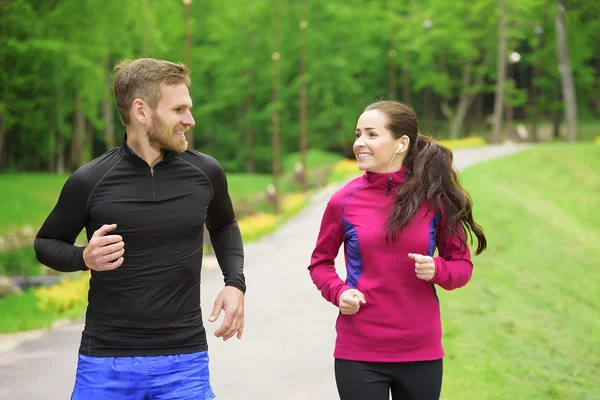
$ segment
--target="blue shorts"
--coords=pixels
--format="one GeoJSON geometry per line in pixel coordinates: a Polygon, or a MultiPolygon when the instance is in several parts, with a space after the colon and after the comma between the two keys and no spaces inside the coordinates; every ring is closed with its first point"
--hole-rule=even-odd
{"type": "Polygon", "coordinates": [[[208,362],[209,362],[207,351],[195,353],[161,356],[127,357],[91,357],[79,354],[75,386],[70,400],[208,400],[216,398],[210,385],[208,362]]]}

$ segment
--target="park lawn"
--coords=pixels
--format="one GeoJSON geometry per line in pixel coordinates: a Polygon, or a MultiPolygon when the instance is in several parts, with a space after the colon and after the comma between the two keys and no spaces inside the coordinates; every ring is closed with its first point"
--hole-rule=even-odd
{"type": "MultiPolygon", "coordinates": [[[[310,149],[307,153],[306,159],[307,169],[314,169],[326,166],[331,166],[343,159],[343,156],[333,153],[318,149],[310,149]]],[[[285,173],[293,173],[295,164],[300,162],[300,153],[297,152],[286,155],[282,167],[282,171],[285,173]]]]}
{"type": "Polygon", "coordinates": [[[600,215],[600,146],[592,144],[563,144],[543,145],[513,156],[477,165],[461,173],[463,182],[473,197],[475,218],[484,228],[489,245],[488,250],[474,259],[475,268],[472,280],[466,287],[453,292],[438,289],[441,304],[446,352],[442,400],[468,399],[487,400],[508,399],[547,400],[556,399],[591,400],[600,398],[600,349],[598,342],[600,327],[600,215]]]}
{"type": "Polygon", "coordinates": [[[61,189],[68,177],[67,173],[62,175],[43,173],[2,173],[0,177],[0,190],[2,194],[0,218],[0,236],[13,230],[28,225],[38,229],[54,206],[58,198],[61,189]]]}
{"type": "MultiPolygon", "coordinates": [[[[2,195],[0,218],[0,236],[27,225],[31,226],[37,230],[41,225],[56,203],[61,189],[69,175],[65,174],[60,175],[45,173],[5,173],[0,175],[0,191],[2,195]]],[[[273,182],[271,174],[264,174],[232,173],[228,172],[227,177],[230,194],[234,203],[243,202],[264,194],[268,185],[273,182]]],[[[298,186],[293,181],[291,175],[295,162],[299,160],[299,156],[296,152],[283,158],[282,165],[286,168],[280,183],[280,190],[285,193],[290,193],[297,190],[298,186]]],[[[312,150],[307,153],[307,160],[308,168],[316,170],[325,166],[332,165],[343,157],[319,150],[312,150]]]]}
{"type": "MultiPolygon", "coordinates": [[[[0,191],[3,195],[2,202],[2,209],[0,215],[0,236],[26,225],[33,226],[37,231],[56,203],[62,187],[69,175],[60,175],[45,173],[8,173],[0,175],[0,191]]],[[[231,173],[227,174],[230,193],[233,199],[264,193],[266,186],[273,181],[270,174],[253,174],[231,173]]]]}
{"type": "Polygon", "coordinates": [[[80,317],[84,315],[87,304],[80,304],[64,313],[61,313],[53,309],[43,311],[35,306],[37,301],[34,289],[29,289],[17,296],[11,296],[0,299],[0,312],[1,318],[0,329],[0,333],[10,333],[51,327],[54,322],[65,319],[72,319],[80,317]]]}

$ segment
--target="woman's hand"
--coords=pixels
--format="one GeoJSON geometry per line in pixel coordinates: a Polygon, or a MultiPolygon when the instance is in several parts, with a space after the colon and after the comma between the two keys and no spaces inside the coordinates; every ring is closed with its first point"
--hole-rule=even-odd
{"type": "Polygon", "coordinates": [[[352,315],[358,312],[361,304],[367,304],[364,296],[361,292],[356,289],[348,289],[341,294],[338,302],[338,306],[342,314],[347,315],[352,315]]]}
{"type": "Polygon", "coordinates": [[[435,276],[436,267],[434,261],[432,257],[418,254],[409,253],[408,257],[415,261],[415,272],[418,278],[422,280],[429,281],[435,276]]]}

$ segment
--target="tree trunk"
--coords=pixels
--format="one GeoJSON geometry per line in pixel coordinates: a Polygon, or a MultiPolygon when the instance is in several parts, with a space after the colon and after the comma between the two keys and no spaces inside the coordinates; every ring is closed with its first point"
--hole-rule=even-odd
{"type": "Polygon", "coordinates": [[[555,110],[553,113],[553,137],[556,139],[560,138],[560,129],[561,121],[560,114],[561,114],[559,110],[555,110]]]}
{"type": "Polygon", "coordinates": [[[494,112],[492,134],[492,143],[500,143],[502,139],[501,135],[503,110],[504,83],[506,71],[506,63],[505,59],[506,47],[505,18],[505,0],[500,0],[499,18],[498,41],[497,70],[497,81],[494,108],[494,112]]]}
{"type": "Polygon", "coordinates": [[[451,118],[450,139],[458,139],[466,114],[474,96],[471,92],[471,85],[473,65],[473,60],[469,59],[463,66],[462,87],[461,93],[457,110],[451,118]]]}
{"type": "MultiPolygon", "coordinates": [[[[556,140],[560,137],[560,133],[561,115],[559,108],[555,108],[553,112],[553,136],[556,140]]],[[[559,103],[561,99],[560,88],[557,88],[555,91],[554,101],[555,105],[559,103]]]]}
{"type": "Polygon", "coordinates": [[[244,137],[243,132],[243,107],[241,103],[236,106],[235,128],[236,136],[236,140],[237,144],[242,142],[244,137]]]}
{"type": "Polygon", "coordinates": [[[71,151],[71,170],[74,171],[82,165],[83,161],[83,141],[85,133],[85,120],[84,116],[81,96],[78,89],[76,89],[74,100],[75,118],[73,124],[71,151]]]}
{"type": "MultiPolygon", "coordinates": [[[[251,173],[255,172],[254,160],[253,137],[253,122],[252,118],[254,114],[253,98],[254,88],[255,72],[252,66],[247,69],[248,81],[247,94],[245,100],[245,116],[244,118],[246,126],[246,172],[251,173]]],[[[252,56],[255,52],[256,32],[252,31],[249,35],[248,57],[252,56]]],[[[254,0],[249,0],[249,5],[251,5],[254,0]]]]}
{"type": "MultiPolygon", "coordinates": [[[[596,93],[600,93],[600,57],[597,57],[596,60],[596,69],[595,67],[596,75],[596,93]]],[[[596,110],[600,115],[600,96],[593,96],[593,101],[595,105],[596,110]]]]}
{"type": "Polygon", "coordinates": [[[514,63],[510,63],[507,68],[507,77],[506,81],[510,83],[510,87],[506,91],[505,114],[506,118],[506,126],[505,131],[506,135],[505,139],[509,139],[510,140],[514,139],[513,112],[513,91],[516,86],[516,83],[514,78],[515,64],[514,63]]]}
{"type": "Polygon", "coordinates": [[[432,110],[434,108],[432,102],[433,93],[431,87],[427,86],[425,89],[424,98],[422,118],[421,119],[425,128],[424,130],[427,131],[431,126],[432,110]]]}
{"type": "Polygon", "coordinates": [[[476,98],[475,107],[475,120],[479,123],[483,123],[485,126],[486,122],[485,119],[486,119],[484,107],[484,96],[483,94],[479,94],[476,98]]]}
{"type": "Polygon", "coordinates": [[[483,59],[479,71],[476,75],[474,84],[472,84],[472,79],[474,62],[471,58],[463,67],[463,72],[461,96],[457,110],[452,119],[450,134],[450,138],[454,139],[458,138],[469,110],[479,94],[475,91],[474,87],[479,87],[484,83],[489,57],[489,53],[486,52],[483,56],[483,59]]]}
{"type": "Polygon", "coordinates": [[[531,128],[531,139],[534,143],[539,141],[538,136],[537,129],[538,113],[539,115],[538,104],[538,88],[536,84],[536,81],[539,75],[539,68],[536,62],[533,66],[532,78],[531,83],[531,105],[529,114],[531,123],[530,130],[531,128]]]}
{"type": "Polygon", "coordinates": [[[404,49],[402,72],[402,85],[403,95],[402,102],[411,106],[414,107],[411,96],[411,91],[410,68],[410,55],[407,48],[404,49]]]}
{"type": "Polygon", "coordinates": [[[567,126],[567,136],[569,141],[573,142],[577,140],[577,122],[576,97],[571,66],[568,51],[568,47],[565,23],[565,13],[564,0],[557,0],[558,9],[556,19],[557,49],[560,75],[561,75],[562,92],[567,126]]]}
{"type": "Polygon", "coordinates": [[[300,65],[300,78],[301,84],[299,96],[300,104],[300,111],[299,115],[300,119],[300,153],[302,169],[301,184],[302,192],[306,192],[307,188],[307,162],[306,158],[307,148],[307,94],[306,71],[307,34],[308,21],[306,21],[307,15],[307,0],[302,0],[302,15],[303,19],[300,24],[301,32],[300,65]]]}
{"type": "Polygon", "coordinates": [[[112,68],[110,56],[108,56],[106,61],[105,82],[105,94],[102,106],[102,111],[104,123],[104,132],[105,136],[106,150],[110,150],[115,146],[114,135],[114,114],[112,102],[112,85],[110,76],[112,68]]]}
{"type": "Polygon", "coordinates": [[[0,103],[0,171],[3,169],[4,155],[5,134],[6,124],[6,111],[4,103],[0,103]]]}
{"type": "Polygon", "coordinates": [[[396,100],[396,56],[397,54],[396,49],[395,38],[396,36],[394,18],[393,19],[394,13],[392,9],[391,13],[390,24],[391,25],[390,32],[390,37],[388,53],[388,100],[396,100]]]}
{"type": "Polygon", "coordinates": [[[85,155],[82,165],[90,161],[94,158],[94,147],[95,131],[94,127],[92,123],[89,123],[85,125],[86,131],[86,147],[84,151],[85,155]]]}
{"type": "MultiPolygon", "coordinates": [[[[191,43],[191,35],[190,19],[191,17],[191,2],[185,5],[184,23],[185,39],[185,55],[186,65],[191,75],[192,69],[191,43]]],[[[194,142],[193,127],[189,127],[189,128],[186,134],[186,139],[188,143],[188,147],[193,150],[194,146],[194,142]]]]}
{"type": "MultiPolygon", "coordinates": [[[[410,67],[411,57],[408,46],[403,46],[403,58],[401,67],[402,73],[402,102],[414,108],[416,104],[413,104],[411,93],[411,82],[410,67]]],[[[408,20],[415,12],[416,2],[415,0],[409,1],[407,6],[402,13],[402,16],[408,20]]],[[[402,4],[406,7],[406,1],[399,4],[402,4]]]]}
{"type": "Polygon", "coordinates": [[[254,163],[253,152],[254,154],[253,145],[253,134],[252,119],[250,118],[253,114],[253,98],[252,96],[254,84],[254,71],[250,68],[248,71],[249,77],[249,81],[248,94],[245,100],[245,110],[246,116],[245,120],[246,124],[246,169],[248,173],[255,173],[254,163]]]}
{"type": "Polygon", "coordinates": [[[56,118],[56,172],[59,174],[64,174],[66,167],[64,137],[65,136],[63,115],[64,97],[64,88],[59,78],[55,78],[56,96],[55,108],[56,118]]]}
{"type": "Polygon", "coordinates": [[[272,171],[273,183],[275,191],[274,202],[274,210],[275,214],[279,214],[280,209],[279,204],[279,172],[280,128],[279,103],[279,67],[280,55],[279,50],[280,42],[279,19],[279,0],[274,0],[274,29],[273,33],[274,49],[272,56],[273,63],[272,84],[272,149],[273,154],[272,159],[272,171]]]}
{"type": "Polygon", "coordinates": [[[150,57],[151,32],[151,9],[150,0],[144,0],[144,32],[143,53],[143,57],[150,57]]]}

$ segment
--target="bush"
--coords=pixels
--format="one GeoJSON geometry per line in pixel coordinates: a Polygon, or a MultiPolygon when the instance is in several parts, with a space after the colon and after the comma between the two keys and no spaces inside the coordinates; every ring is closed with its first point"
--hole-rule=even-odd
{"type": "Polygon", "coordinates": [[[436,142],[452,150],[465,148],[469,148],[482,146],[486,144],[486,142],[483,138],[475,136],[463,138],[458,139],[454,139],[440,140],[436,142]]]}
{"type": "Polygon", "coordinates": [[[89,288],[90,273],[86,272],[81,277],[73,279],[66,279],[57,284],[48,287],[44,286],[38,287],[35,291],[35,295],[37,300],[36,307],[43,311],[54,311],[63,314],[76,307],[87,304],[87,295],[89,288]]]}
{"type": "Polygon", "coordinates": [[[239,220],[238,223],[244,241],[250,241],[262,235],[271,231],[276,227],[277,219],[274,214],[261,213],[245,217],[239,220]]]}
{"type": "Polygon", "coordinates": [[[307,201],[306,197],[301,193],[296,193],[284,197],[282,201],[282,210],[284,214],[295,214],[300,210],[306,205],[307,201]]]}
{"type": "Polygon", "coordinates": [[[5,252],[0,252],[0,275],[19,276],[29,276],[42,275],[45,269],[36,259],[35,251],[32,245],[27,246],[15,249],[9,250],[5,252]]]}
{"type": "Polygon", "coordinates": [[[333,170],[330,175],[328,181],[330,183],[336,183],[347,179],[352,176],[357,176],[361,174],[361,172],[358,168],[357,161],[353,159],[343,159],[335,164],[333,170]]]}

